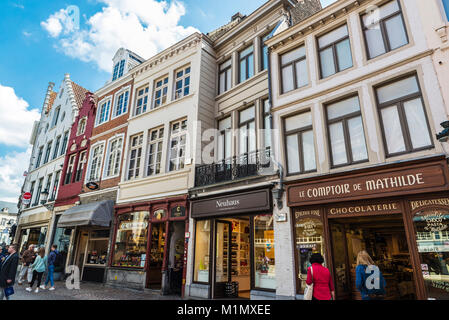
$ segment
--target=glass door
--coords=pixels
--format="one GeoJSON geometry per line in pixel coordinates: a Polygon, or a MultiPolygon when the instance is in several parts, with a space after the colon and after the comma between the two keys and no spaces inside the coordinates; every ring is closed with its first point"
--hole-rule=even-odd
{"type": "Polygon", "coordinates": [[[161,223],[157,223],[151,224],[151,235],[150,252],[150,256],[148,264],[147,287],[151,289],[161,289],[162,279],[162,270],[164,259],[164,253],[166,237],[166,222],[161,223]]]}
{"type": "Polygon", "coordinates": [[[216,221],[215,236],[215,270],[214,293],[214,298],[220,298],[225,296],[225,283],[231,281],[231,235],[232,227],[231,222],[223,221],[216,221]]]}
{"type": "Polygon", "coordinates": [[[340,300],[345,299],[351,299],[351,280],[349,274],[349,268],[346,235],[344,224],[336,223],[329,221],[330,227],[332,246],[332,251],[334,274],[335,285],[336,291],[336,299],[340,300]]]}

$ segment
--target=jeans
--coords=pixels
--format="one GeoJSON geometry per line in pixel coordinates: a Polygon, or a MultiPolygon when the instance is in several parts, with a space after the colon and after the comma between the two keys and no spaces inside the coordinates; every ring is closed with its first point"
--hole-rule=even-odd
{"type": "Polygon", "coordinates": [[[36,279],[37,279],[37,289],[41,284],[41,280],[44,272],[38,272],[34,270],[33,273],[33,275],[32,280],[30,284],[30,288],[32,288],[36,279]]]}
{"type": "Polygon", "coordinates": [[[23,264],[19,275],[19,283],[21,283],[25,280],[23,279],[26,275],[28,283],[31,282],[32,278],[32,272],[29,266],[25,266],[23,264]]]}
{"type": "Polygon", "coordinates": [[[48,268],[48,272],[45,284],[46,287],[48,283],[51,282],[51,286],[54,287],[54,269],[55,269],[54,265],[49,265],[48,268]]]}
{"type": "Polygon", "coordinates": [[[7,297],[5,294],[4,290],[6,289],[4,288],[0,288],[0,301],[5,300],[3,299],[10,300],[11,300],[12,295],[7,297]]]}

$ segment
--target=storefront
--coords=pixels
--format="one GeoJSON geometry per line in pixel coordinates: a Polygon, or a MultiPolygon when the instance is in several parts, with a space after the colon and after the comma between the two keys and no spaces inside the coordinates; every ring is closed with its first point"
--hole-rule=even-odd
{"type": "Polygon", "coordinates": [[[442,156],[381,166],[344,173],[318,179],[306,179],[298,183],[290,182],[287,187],[287,201],[291,211],[292,230],[294,238],[295,270],[297,293],[303,295],[310,255],[319,251],[325,258],[325,265],[330,269],[336,288],[337,299],[361,299],[360,295],[355,287],[355,276],[356,258],[359,251],[366,250],[381,270],[387,283],[387,300],[410,299],[449,299],[449,172],[446,159],[442,156]]]}
{"type": "Polygon", "coordinates": [[[188,227],[187,195],[181,197],[171,198],[143,203],[115,206],[115,212],[114,235],[111,256],[108,271],[107,283],[114,286],[120,286],[141,289],[145,288],[159,290],[164,294],[182,294],[183,286],[183,280],[185,276],[185,253],[187,248],[185,234],[188,227]]]}
{"type": "Polygon", "coordinates": [[[81,281],[100,282],[104,282],[109,250],[110,237],[110,233],[113,211],[113,201],[108,200],[73,206],[57,217],[54,241],[63,252],[70,253],[70,257],[66,258],[67,264],[76,265],[79,269],[81,281]],[[71,242],[72,247],[68,247],[71,242]]]}
{"type": "Polygon", "coordinates": [[[191,215],[195,222],[194,233],[193,271],[190,289],[190,297],[201,296],[195,290],[208,290],[208,298],[217,298],[232,297],[249,298],[257,291],[263,291],[274,294],[276,288],[274,244],[274,224],[272,210],[271,191],[267,188],[255,190],[209,197],[191,201],[191,215]]]}
{"type": "Polygon", "coordinates": [[[46,241],[48,226],[35,226],[27,228],[23,226],[20,231],[19,240],[19,252],[21,253],[26,250],[27,250],[30,245],[33,245],[38,248],[46,246],[46,241]]]}

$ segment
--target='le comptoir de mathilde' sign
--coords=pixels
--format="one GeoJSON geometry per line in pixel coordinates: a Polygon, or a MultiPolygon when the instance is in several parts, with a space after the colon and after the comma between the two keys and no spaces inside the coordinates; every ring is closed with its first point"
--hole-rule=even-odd
{"type": "Polygon", "coordinates": [[[319,182],[302,183],[294,185],[288,186],[288,200],[289,206],[299,206],[311,204],[350,200],[368,198],[374,198],[386,196],[420,192],[444,190],[447,186],[448,181],[447,172],[444,161],[435,163],[411,166],[400,169],[396,169],[380,170],[375,173],[363,173],[350,176],[338,177],[323,180],[319,182]]]}

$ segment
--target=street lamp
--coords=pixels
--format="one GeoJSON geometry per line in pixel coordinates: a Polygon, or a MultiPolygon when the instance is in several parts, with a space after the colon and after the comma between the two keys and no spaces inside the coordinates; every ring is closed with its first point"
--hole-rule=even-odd
{"type": "Polygon", "coordinates": [[[44,191],[42,191],[40,195],[42,200],[41,199],[41,204],[45,207],[50,211],[52,211],[54,207],[54,204],[47,204],[47,201],[49,194],[47,187],[44,191]]]}

